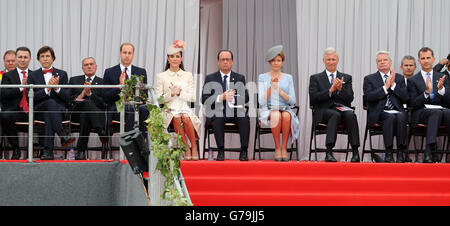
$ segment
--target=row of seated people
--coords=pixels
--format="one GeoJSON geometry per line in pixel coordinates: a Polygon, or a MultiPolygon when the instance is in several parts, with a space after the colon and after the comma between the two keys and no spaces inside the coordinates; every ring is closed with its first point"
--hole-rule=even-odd
{"type": "MultiPolygon", "coordinates": [[[[66,147],[76,140],[63,126],[63,121],[66,117],[68,109],[73,112],[77,112],[75,118],[79,118],[80,126],[80,133],[77,145],[77,152],[76,159],[85,159],[90,130],[97,132],[103,144],[107,139],[106,126],[114,120],[120,121],[115,102],[119,99],[120,89],[96,89],[84,88],[74,89],[52,88],[34,88],[34,118],[45,122],[45,130],[43,136],[43,150],[40,157],[43,161],[53,159],[54,139],[56,133],[59,137],[62,145],[66,147]]],[[[42,67],[33,71],[28,68],[31,58],[31,51],[26,47],[20,47],[14,52],[9,51],[5,56],[15,54],[17,68],[12,68],[7,72],[2,74],[2,85],[24,84],[51,85],[84,85],[100,85],[104,84],[115,85],[124,84],[124,80],[128,79],[129,74],[143,75],[146,82],[146,73],[145,69],[137,67],[131,64],[134,56],[134,46],[130,43],[123,43],[120,48],[121,63],[114,67],[106,69],[103,79],[96,75],[97,65],[94,58],[90,57],[83,59],[82,64],[83,75],[68,78],[67,72],[53,67],[53,63],[56,59],[54,51],[51,47],[47,46],[40,48],[37,54],[37,59],[42,67]]],[[[21,159],[19,146],[18,132],[15,122],[28,122],[29,105],[28,90],[24,88],[1,88],[1,110],[2,132],[8,139],[13,151],[12,159],[21,159]]],[[[126,131],[133,129],[134,123],[134,107],[127,104],[125,117],[126,121],[125,125],[126,131]]],[[[139,109],[141,131],[145,131],[144,119],[149,115],[146,107],[142,105],[139,109]]]]}
{"type": "MultiPolygon", "coordinates": [[[[63,129],[62,121],[67,108],[73,106],[71,110],[85,112],[80,115],[81,129],[78,142],[76,159],[85,159],[89,133],[92,128],[102,137],[106,137],[103,111],[112,112],[117,112],[115,103],[119,98],[120,89],[72,89],[46,88],[34,90],[35,118],[41,119],[45,122],[44,149],[40,158],[44,160],[53,159],[54,137],[55,133],[60,137],[62,145],[66,146],[74,141],[74,137],[63,129]]],[[[93,57],[83,59],[82,64],[84,75],[72,77],[69,82],[65,71],[54,68],[52,64],[56,58],[52,47],[44,46],[38,51],[37,58],[43,67],[35,71],[28,70],[28,66],[31,59],[30,49],[22,46],[15,51],[17,67],[4,75],[1,84],[45,84],[49,85],[68,84],[102,84],[111,85],[124,84],[129,75],[144,75],[144,81],[147,81],[145,69],[131,65],[134,55],[134,46],[130,43],[123,43],[120,48],[120,54],[121,64],[105,70],[103,80],[95,75],[97,67],[93,57]]],[[[198,149],[196,143],[200,133],[201,122],[186,103],[195,101],[192,73],[184,71],[182,56],[185,46],[185,42],[176,40],[167,50],[167,62],[165,71],[157,75],[157,83],[156,92],[158,96],[164,97],[169,109],[165,114],[166,126],[173,125],[176,132],[181,134],[183,141],[187,147],[185,160],[198,160],[198,149]],[[190,139],[192,146],[188,146],[186,138],[190,139]]],[[[238,124],[241,136],[241,150],[240,160],[244,161],[248,160],[247,154],[249,130],[249,117],[243,108],[231,108],[228,102],[235,106],[239,103],[248,103],[248,92],[245,88],[245,76],[230,71],[234,60],[231,51],[225,50],[218,53],[218,60],[220,71],[207,77],[202,98],[203,105],[210,99],[216,100],[211,104],[213,115],[207,117],[207,123],[214,123],[215,137],[219,149],[217,160],[224,160],[224,122],[234,122],[238,124]],[[210,82],[219,84],[220,93],[210,89],[218,87],[210,82]],[[246,90],[240,96],[241,86],[246,90]]],[[[13,159],[20,159],[20,154],[17,132],[14,123],[20,121],[27,121],[28,115],[28,90],[24,88],[1,88],[2,108],[2,119],[4,131],[13,150],[13,159]]],[[[267,60],[274,67],[273,74],[277,80],[271,82],[269,73],[264,74],[266,82],[260,83],[268,86],[262,87],[263,92],[268,91],[270,97],[271,84],[277,84],[276,89],[272,96],[278,96],[283,99],[279,104],[277,99],[264,96],[260,99],[266,101],[265,106],[272,104],[279,107],[296,104],[292,75],[282,74],[281,69],[284,58],[281,45],[271,51],[272,57],[267,60]]],[[[287,161],[287,154],[286,149],[287,143],[294,143],[299,134],[299,121],[294,112],[289,108],[281,110],[276,114],[266,107],[262,109],[261,113],[263,121],[270,125],[268,118],[279,117],[279,125],[273,127],[278,131],[278,137],[283,130],[283,139],[280,145],[279,139],[275,139],[276,147],[275,160],[280,161],[287,161]],[[292,117],[294,123],[290,123],[292,117]]],[[[132,106],[125,106],[125,131],[133,130],[134,110],[132,106]]],[[[143,104],[139,109],[139,127],[141,131],[145,131],[145,125],[144,121],[148,116],[148,110],[143,104]]],[[[112,120],[118,120],[118,113],[107,114],[106,124],[109,125],[112,120]]]]}
{"type": "MultiPolygon", "coordinates": [[[[419,49],[418,55],[421,68],[420,72],[414,74],[416,67],[415,58],[411,56],[403,57],[401,68],[405,75],[397,74],[392,68],[392,61],[388,51],[379,51],[376,55],[376,63],[378,71],[364,77],[363,86],[363,102],[367,111],[367,125],[371,127],[377,125],[382,127],[385,156],[384,160],[372,152],[372,159],[377,162],[394,162],[393,152],[394,137],[396,137],[397,145],[397,162],[404,162],[408,157],[407,125],[413,128],[419,125],[426,125],[426,145],[423,162],[428,163],[436,162],[440,160],[437,156],[437,135],[440,127],[445,128],[447,138],[450,134],[450,111],[446,107],[450,107],[450,94],[448,90],[450,84],[448,80],[450,55],[433,68],[435,59],[433,50],[427,47],[419,49]],[[443,73],[439,73],[445,65],[448,69],[443,73]]],[[[312,107],[314,123],[322,123],[327,124],[326,137],[326,154],[325,161],[336,162],[333,154],[338,128],[341,123],[346,127],[349,137],[349,142],[353,150],[352,162],[359,162],[359,129],[356,117],[352,108],[348,108],[353,100],[352,79],[350,75],[336,71],[339,60],[338,54],[333,48],[325,49],[323,61],[326,67],[326,71],[311,76],[309,85],[310,103],[312,107]]]]}
{"type": "MultiPolygon", "coordinates": [[[[419,61],[423,71],[428,71],[431,64],[431,78],[423,81],[424,87],[409,85],[406,91],[406,84],[414,82],[413,78],[419,77],[421,73],[406,80],[401,76],[390,70],[392,63],[388,52],[378,52],[377,57],[378,73],[364,77],[364,97],[368,102],[368,123],[383,123],[386,152],[386,162],[392,162],[392,138],[396,136],[400,155],[406,147],[402,133],[403,113],[402,103],[409,103],[416,110],[422,109],[424,102],[445,105],[437,100],[445,96],[445,88],[448,83],[439,72],[432,73],[434,58],[433,50],[426,48],[419,50],[419,61]],[[414,90],[426,100],[421,104],[416,102],[414,90]],[[384,92],[384,96],[371,96],[374,90],[384,92]],[[436,87],[428,85],[437,78],[436,87]],[[426,58],[428,63],[422,63],[422,58],[426,58]]],[[[241,147],[239,159],[243,161],[249,160],[247,155],[250,119],[242,106],[248,102],[248,92],[245,86],[245,76],[231,71],[233,63],[233,53],[228,50],[220,50],[217,56],[219,71],[206,77],[202,93],[202,104],[207,106],[206,125],[212,125],[218,150],[217,160],[224,161],[224,125],[228,122],[236,123],[239,128],[241,147]]],[[[296,99],[292,75],[280,72],[285,58],[283,47],[279,45],[268,49],[265,60],[272,66],[270,72],[259,75],[258,84],[259,122],[272,130],[275,146],[275,161],[288,161],[287,146],[295,142],[299,135],[300,127],[299,119],[289,106],[296,105],[296,99]]],[[[359,134],[356,116],[353,111],[348,111],[343,107],[350,106],[353,99],[352,80],[350,75],[338,72],[337,67],[339,60],[336,50],[330,48],[325,51],[323,60],[327,70],[310,77],[310,102],[313,107],[313,121],[328,123],[326,143],[327,148],[326,161],[336,161],[331,151],[335,145],[337,125],[342,121],[347,125],[353,152],[352,162],[359,162],[359,134]]],[[[164,98],[169,110],[164,112],[166,126],[173,125],[176,132],[180,134],[187,147],[185,160],[198,160],[198,148],[196,142],[200,133],[201,122],[187,103],[195,101],[192,73],[184,71],[182,56],[185,47],[183,41],[177,41],[167,49],[167,61],[165,71],[157,75],[156,94],[164,98]],[[186,137],[190,140],[191,146],[187,142],[186,137]]],[[[61,125],[62,115],[68,103],[72,103],[82,112],[100,112],[105,109],[109,112],[117,112],[115,103],[119,98],[120,89],[105,89],[98,91],[87,88],[70,90],[45,88],[40,90],[36,88],[35,101],[35,110],[42,112],[46,125],[43,159],[52,159],[53,137],[56,132],[65,146],[75,139],[64,132],[61,125]]],[[[58,69],[48,72],[55,58],[53,50],[46,45],[38,51],[38,59],[43,68],[31,73],[28,79],[28,84],[67,84],[67,73],[58,69]]],[[[135,74],[147,76],[145,70],[131,65],[134,54],[134,46],[130,43],[123,43],[120,48],[121,64],[105,70],[103,84],[123,84],[130,74],[135,74]]],[[[26,89],[2,89],[2,99],[4,124],[17,121],[18,115],[26,116],[26,89]],[[3,90],[16,91],[16,108],[8,108],[7,99],[12,100],[13,94],[4,94],[3,90]],[[16,111],[22,109],[24,114],[8,114],[7,111],[16,111]]],[[[95,75],[96,67],[94,58],[85,58],[83,62],[84,75],[71,78],[69,84],[101,84],[102,80],[95,75]]],[[[93,127],[103,138],[105,125],[102,125],[104,114],[82,114],[81,124],[88,127],[87,132],[93,127]]],[[[19,75],[25,70],[19,70],[22,52],[26,52],[31,59],[29,50],[18,48],[17,53],[18,68],[16,74],[21,81],[11,82],[8,78],[14,76],[7,74],[1,84],[26,84],[26,79],[19,75]]],[[[424,162],[429,162],[428,154],[436,147],[433,132],[427,132],[427,149],[424,162]]],[[[134,111],[131,106],[126,106],[126,131],[133,129],[134,111]]],[[[77,159],[84,159],[88,139],[79,139],[77,159]]],[[[140,130],[145,132],[145,126],[143,122],[148,115],[148,110],[142,105],[139,109],[140,130]]],[[[428,124],[431,131],[434,124],[426,121],[438,114],[423,115],[413,112],[413,116],[419,114],[418,122],[428,124]]],[[[13,131],[8,136],[14,151],[16,149],[13,131]]],[[[108,114],[107,124],[119,115],[115,114],[108,114]]],[[[89,137],[89,134],[80,134],[80,138],[89,137]]]]}

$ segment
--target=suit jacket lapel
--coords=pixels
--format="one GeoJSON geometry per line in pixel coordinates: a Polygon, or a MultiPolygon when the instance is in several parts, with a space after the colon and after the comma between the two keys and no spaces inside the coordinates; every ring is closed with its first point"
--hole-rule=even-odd
{"type": "MultiPolygon", "coordinates": [[[[321,81],[320,82],[320,83],[325,84],[325,88],[328,89],[331,87],[331,84],[328,76],[325,70],[320,76],[321,81]]],[[[337,78],[337,75],[336,76],[337,78]]]]}
{"type": "Polygon", "coordinates": [[[426,85],[421,73],[422,72],[418,72],[415,77],[416,77],[416,82],[419,87],[418,87],[421,92],[424,92],[426,89],[426,85]]]}
{"type": "Polygon", "coordinates": [[[376,75],[374,79],[375,79],[376,82],[375,87],[379,87],[384,86],[385,82],[384,82],[381,74],[379,71],[374,74],[376,75]]]}
{"type": "Polygon", "coordinates": [[[15,75],[11,78],[12,80],[12,84],[21,84],[20,76],[18,72],[17,67],[14,71],[13,75],[14,74],[15,75]]]}

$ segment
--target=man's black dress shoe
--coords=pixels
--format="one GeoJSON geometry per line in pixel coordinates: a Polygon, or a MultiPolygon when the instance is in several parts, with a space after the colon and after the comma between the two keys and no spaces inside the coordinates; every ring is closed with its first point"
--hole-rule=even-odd
{"type": "Polygon", "coordinates": [[[53,150],[44,149],[42,152],[42,155],[40,157],[41,160],[52,160],[54,159],[53,154],[53,150]]]}
{"type": "Polygon", "coordinates": [[[402,151],[398,151],[397,154],[397,158],[396,162],[399,163],[403,163],[405,162],[404,157],[404,153],[402,151]]]}
{"type": "Polygon", "coordinates": [[[433,163],[432,158],[430,153],[425,153],[424,156],[423,163],[433,163]]]}
{"type": "Polygon", "coordinates": [[[218,153],[217,158],[216,156],[216,161],[224,161],[225,160],[224,151],[223,150],[219,150],[218,153]]]}
{"type": "Polygon", "coordinates": [[[354,152],[351,159],[351,162],[360,162],[360,157],[358,152],[354,152]]]}
{"type": "Polygon", "coordinates": [[[385,156],[384,162],[390,163],[394,163],[395,162],[393,156],[392,152],[388,153],[386,153],[385,156]]]}
{"type": "Polygon", "coordinates": [[[384,162],[384,161],[381,157],[376,154],[372,154],[372,157],[373,161],[377,162],[378,163],[384,162]]]}
{"type": "Polygon", "coordinates": [[[13,152],[13,156],[12,154],[11,160],[19,160],[21,156],[21,152],[20,149],[14,149],[13,152]]]}
{"type": "Polygon", "coordinates": [[[337,161],[331,152],[328,152],[326,153],[325,162],[337,162],[337,161]]]}
{"type": "Polygon", "coordinates": [[[242,150],[240,153],[239,160],[242,161],[248,161],[248,159],[247,150],[242,150]]]}
{"type": "Polygon", "coordinates": [[[75,160],[86,160],[86,154],[84,150],[80,150],[76,153],[75,160]]]}
{"type": "Polygon", "coordinates": [[[440,162],[439,154],[432,154],[432,158],[433,162],[438,163],[440,162]]]}

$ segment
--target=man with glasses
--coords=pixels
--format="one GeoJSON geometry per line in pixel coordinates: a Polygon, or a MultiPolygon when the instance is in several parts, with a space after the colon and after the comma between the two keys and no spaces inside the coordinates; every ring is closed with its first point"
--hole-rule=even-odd
{"type": "Polygon", "coordinates": [[[218,149],[217,161],[224,161],[225,157],[224,152],[224,131],[225,123],[235,123],[239,128],[241,150],[239,158],[240,161],[248,161],[247,153],[250,127],[250,120],[243,106],[249,101],[248,91],[245,86],[246,85],[245,76],[232,71],[233,61],[233,53],[229,50],[220,50],[217,56],[219,71],[209,75],[206,77],[202,92],[202,103],[205,107],[206,115],[206,126],[213,124],[214,133],[215,139],[218,149]]]}
{"type": "MultiPolygon", "coordinates": [[[[88,144],[90,132],[92,127],[99,136],[102,143],[107,142],[105,128],[105,115],[106,105],[103,98],[101,89],[93,89],[85,87],[87,88],[81,88],[71,89],[71,100],[73,105],[73,109],[71,121],[80,122],[80,133],[77,145],[77,153],[75,157],[76,160],[82,160],[86,159],[86,152],[88,144]]],[[[72,77],[69,82],[70,85],[102,85],[104,80],[96,75],[97,67],[95,59],[91,57],[83,59],[82,64],[83,75],[72,77]]]]}

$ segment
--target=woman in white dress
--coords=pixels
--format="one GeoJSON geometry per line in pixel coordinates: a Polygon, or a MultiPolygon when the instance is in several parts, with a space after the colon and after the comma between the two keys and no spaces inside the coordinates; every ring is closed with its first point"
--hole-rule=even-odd
{"type": "Polygon", "coordinates": [[[184,42],[177,40],[167,50],[168,59],[166,64],[165,71],[157,75],[156,95],[163,97],[168,108],[164,113],[166,129],[171,124],[172,124],[177,134],[180,134],[183,142],[187,148],[184,160],[198,160],[199,158],[197,143],[196,142],[199,138],[201,126],[201,122],[190,107],[190,103],[196,101],[196,96],[194,91],[193,76],[191,72],[184,71],[184,66],[182,61],[182,57],[185,46],[184,42]],[[191,145],[190,147],[185,136],[187,136],[191,145]]]}

